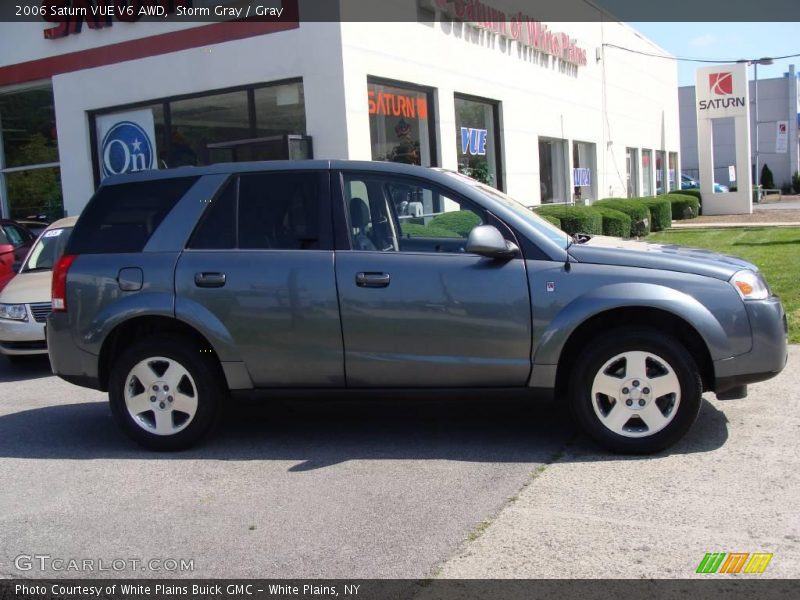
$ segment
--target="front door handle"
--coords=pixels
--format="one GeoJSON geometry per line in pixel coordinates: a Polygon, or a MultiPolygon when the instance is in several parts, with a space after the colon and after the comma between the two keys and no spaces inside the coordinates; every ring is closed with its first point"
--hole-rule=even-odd
{"type": "Polygon", "coordinates": [[[196,273],[194,279],[197,287],[216,288],[225,286],[226,278],[225,273],[217,272],[202,272],[200,273],[196,273]]]}
{"type": "Polygon", "coordinates": [[[359,272],[356,276],[356,282],[357,286],[375,288],[387,287],[390,283],[390,275],[386,273],[376,272],[359,272]]]}

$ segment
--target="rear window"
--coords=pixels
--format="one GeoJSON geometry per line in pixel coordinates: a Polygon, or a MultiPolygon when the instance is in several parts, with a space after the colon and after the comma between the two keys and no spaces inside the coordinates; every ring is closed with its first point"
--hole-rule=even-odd
{"type": "Polygon", "coordinates": [[[142,250],[151,236],[178,201],[196,181],[195,177],[179,178],[113,185],[101,187],[89,203],[78,221],[70,238],[67,250],[67,254],[134,253],[142,250]]]}

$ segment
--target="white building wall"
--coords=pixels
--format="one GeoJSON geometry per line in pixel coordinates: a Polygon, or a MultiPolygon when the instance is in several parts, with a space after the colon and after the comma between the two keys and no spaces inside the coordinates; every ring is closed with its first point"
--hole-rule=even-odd
{"type": "Polygon", "coordinates": [[[521,56],[514,43],[458,23],[429,23],[342,23],[346,83],[345,88],[351,159],[371,159],[367,98],[367,76],[385,78],[436,88],[437,139],[441,166],[453,169],[457,167],[456,130],[453,93],[458,92],[502,102],[504,165],[508,193],[531,205],[540,201],[538,137],[568,139],[572,161],[571,141],[594,142],[597,152],[597,196],[626,196],[625,147],[641,149],[679,151],[677,87],[677,70],[671,62],[603,47],[605,42],[651,52],[664,52],[622,23],[548,23],[552,30],[568,32],[587,51],[588,65],[573,72],[560,72],[551,60],[547,66],[521,56]]]}
{"type": "MultiPolygon", "coordinates": [[[[334,158],[346,156],[348,152],[343,100],[343,81],[339,25],[335,23],[304,23],[297,29],[176,52],[55,76],[53,80],[65,211],[77,215],[94,192],[88,111],[179,95],[284,79],[303,77],[305,92],[307,132],[313,137],[315,158],[334,158]]],[[[143,23],[142,28],[153,27],[143,23]]]]}

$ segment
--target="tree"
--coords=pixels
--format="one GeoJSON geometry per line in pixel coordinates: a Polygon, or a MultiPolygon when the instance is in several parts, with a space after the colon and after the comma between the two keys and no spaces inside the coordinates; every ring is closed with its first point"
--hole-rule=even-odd
{"type": "Polygon", "coordinates": [[[767,164],[764,164],[762,168],[760,179],[760,183],[763,188],[768,189],[774,189],[775,187],[773,175],[767,164]]]}

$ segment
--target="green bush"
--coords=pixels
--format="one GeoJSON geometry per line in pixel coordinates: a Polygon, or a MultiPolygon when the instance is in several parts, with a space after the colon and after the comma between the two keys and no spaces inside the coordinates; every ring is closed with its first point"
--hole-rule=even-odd
{"type": "Polygon", "coordinates": [[[774,179],[773,174],[767,164],[764,164],[761,171],[760,179],[760,183],[763,188],[770,189],[774,189],[775,187],[774,179]]]}
{"type": "Polygon", "coordinates": [[[792,186],[795,194],[800,194],[800,172],[796,171],[795,172],[792,176],[792,186]]]}
{"type": "Polygon", "coordinates": [[[476,226],[481,224],[481,220],[474,212],[467,210],[462,210],[458,211],[450,212],[438,215],[432,219],[429,225],[454,232],[459,237],[467,238],[471,230],[476,226]]]}
{"type": "Polygon", "coordinates": [[[648,235],[650,232],[650,210],[646,205],[637,199],[619,198],[608,198],[593,203],[592,207],[605,207],[620,211],[629,216],[631,220],[630,233],[630,237],[639,237],[648,235]]]}
{"type": "Polygon", "coordinates": [[[465,238],[469,236],[462,236],[450,230],[440,227],[431,224],[427,226],[415,223],[402,222],[401,225],[401,233],[403,237],[419,237],[442,238],[465,238]]]}
{"type": "Polygon", "coordinates": [[[551,215],[539,214],[540,217],[545,220],[554,225],[560,229],[561,227],[561,222],[559,218],[551,215]]]}
{"type": "Polygon", "coordinates": [[[602,225],[603,235],[616,237],[629,238],[631,234],[631,218],[623,212],[604,206],[594,206],[593,204],[592,209],[600,212],[602,219],[602,225]]]}
{"type": "Polygon", "coordinates": [[[671,227],[672,215],[671,204],[667,194],[653,198],[638,198],[649,208],[651,219],[651,231],[660,231],[671,227]]]}
{"type": "Polygon", "coordinates": [[[671,215],[673,220],[679,220],[696,218],[699,214],[699,209],[700,203],[696,196],[678,192],[662,196],[670,201],[671,209],[671,215]]]}
{"type": "Polygon", "coordinates": [[[603,233],[603,222],[602,215],[597,211],[590,207],[580,206],[545,206],[536,209],[536,212],[542,216],[547,216],[556,217],[560,222],[560,228],[567,233],[572,234],[580,233],[594,235],[599,235],[603,233]]]}

